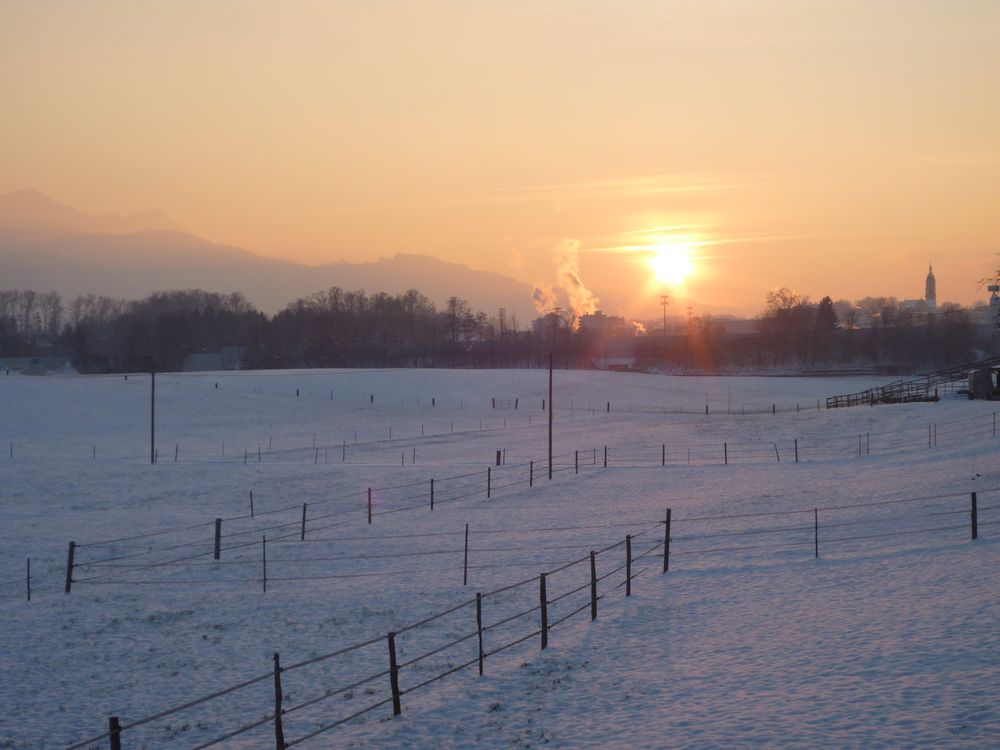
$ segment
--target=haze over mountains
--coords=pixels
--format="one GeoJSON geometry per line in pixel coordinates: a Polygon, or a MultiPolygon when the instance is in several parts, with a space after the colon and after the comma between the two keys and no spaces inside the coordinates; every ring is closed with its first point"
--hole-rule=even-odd
{"type": "Polygon", "coordinates": [[[65,298],[87,293],[133,299],[161,290],[197,288],[220,292],[242,291],[261,311],[273,313],[296,299],[333,286],[377,292],[400,293],[415,287],[440,307],[450,295],[467,299],[473,308],[491,312],[502,306],[526,320],[534,316],[530,298],[532,287],[509,277],[422,255],[401,253],[369,263],[336,263],[313,266],[259,256],[240,248],[212,243],[194,235],[160,211],[152,210],[124,216],[118,214],[90,215],[60,203],[33,189],[0,196],[0,287],[58,291],[65,298]]]}

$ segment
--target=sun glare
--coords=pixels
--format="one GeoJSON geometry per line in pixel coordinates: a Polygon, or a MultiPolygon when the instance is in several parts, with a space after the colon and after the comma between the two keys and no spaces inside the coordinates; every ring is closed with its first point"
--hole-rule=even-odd
{"type": "Polygon", "coordinates": [[[681,284],[694,272],[694,262],[691,247],[687,243],[677,242],[666,242],[655,247],[649,261],[654,276],[656,281],[669,284],[681,284]]]}

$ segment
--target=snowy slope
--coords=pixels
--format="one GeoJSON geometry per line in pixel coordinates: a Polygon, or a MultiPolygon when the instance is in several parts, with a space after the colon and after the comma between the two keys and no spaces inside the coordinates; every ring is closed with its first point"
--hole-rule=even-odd
{"type": "MultiPolygon", "coordinates": [[[[537,635],[488,659],[483,679],[472,666],[419,689],[421,682],[476,658],[476,637],[402,668],[403,715],[391,723],[389,704],[304,742],[302,746],[454,747],[481,746],[646,747],[991,745],[997,743],[997,603],[988,572],[996,567],[1000,490],[992,405],[958,400],[837,411],[817,410],[816,400],[870,386],[872,379],[684,378],[586,372],[556,372],[555,478],[546,479],[546,373],[537,371],[428,371],[221,373],[157,376],[157,465],[149,466],[149,376],[58,379],[0,378],[5,455],[0,480],[0,592],[2,672],[0,746],[62,747],[105,731],[110,714],[127,723],[268,672],[276,651],[286,666],[375,638],[370,646],[286,673],[286,709],[387,669],[385,634],[465,602],[457,611],[398,637],[401,663],[475,632],[474,595],[524,580],[526,584],[483,600],[487,652],[538,630],[538,611],[495,625],[539,603],[537,573],[585,560],[548,577],[548,600],[580,588],[552,605],[550,623],[581,607],[582,612],[552,628],[550,649],[540,654],[537,635]],[[602,598],[597,623],[589,623],[589,551],[614,546],[597,557],[602,598]],[[634,597],[624,598],[624,535],[634,533],[634,597]],[[62,594],[68,541],[79,542],[72,594],[62,594]],[[661,576],[663,517],[672,512],[671,571],[661,576]],[[968,542],[970,492],[979,495],[981,539],[968,542]],[[224,518],[222,559],[212,560],[214,518],[224,518]],[[32,557],[33,601],[24,602],[24,564],[32,557]],[[462,586],[465,524],[470,528],[468,585],[462,586]],[[262,535],[267,535],[267,592],[262,591],[262,535]],[[302,503],[307,503],[306,540],[301,540],[302,503]]],[[[230,695],[124,732],[125,747],[193,747],[269,715],[274,688],[266,679],[230,695]]],[[[386,676],[286,715],[286,739],[292,741],[389,696],[386,676]]],[[[218,746],[274,746],[268,723],[218,746]]]]}

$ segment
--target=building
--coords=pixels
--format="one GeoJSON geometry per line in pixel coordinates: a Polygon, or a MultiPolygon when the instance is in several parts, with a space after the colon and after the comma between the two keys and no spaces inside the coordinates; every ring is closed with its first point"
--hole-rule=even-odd
{"type": "Polygon", "coordinates": [[[929,271],[925,283],[925,294],[924,299],[930,312],[936,312],[936,280],[933,272],[932,265],[929,265],[929,271]]]}
{"type": "Polygon", "coordinates": [[[635,335],[635,329],[628,325],[623,317],[604,315],[602,311],[598,310],[591,314],[585,314],[579,318],[579,330],[581,334],[590,336],[611,337],[635,335]]]}

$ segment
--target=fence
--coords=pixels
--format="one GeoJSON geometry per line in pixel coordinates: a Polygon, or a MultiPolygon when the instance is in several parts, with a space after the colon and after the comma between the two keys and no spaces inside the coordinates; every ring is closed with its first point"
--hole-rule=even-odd
{"type": "MultiPolygon", "coordinates": [[[[109,718],[108,730],[70,745],[66,750],[77,750],[108,739],[112,748],[121,748],[124,734],[142,739],[132,730],[257,687],[255,707],[242,706],[242,712],[258,714],[253,720],[223,727],[218,719],[200,722],[209,738],[197,737],[196,750],[212,747],[237,736],[272,734],[278,748],[290,748],[390,704],[393,716],[401,714],[404,698],[445,678],[474,667],[482,676],[489,659],[536,638],[540,649],[546,648],[553,631],[574,617],[598,618],[598,602],[619,591],[630,597],[635,579],[650,570],[676,570],[678,557],[683,568],[693,567],[692,560],[746,559],[756,550],[765,550],[783,561],[810,558],[875,542],[881,550],[888,539],[909,540],[932,534],[938,544],[978,538],[981,528],[1000,524],[1000,513],[983,521],[982,514],[1000,509],[1000,486],[969,493],[962,492],[773,511],[674,518],[667,508],[663,520],[648,523],[635,533],[545,569],[543,573],[482,593],[395,630],[284,666],[275,652],[271,669],[199,698],[123,724],[117,715],[109,718]],[[356,655],[354,676],[324,688],[324,675],[304,675],[294,687],[287,675],[338,660],[337,676],[347,673],[339,661],[356,655]],[[365,704],[344,706],[364,687],[365,704]]],[[[230,711],[213,709],[213,716],[231,715],[230,711]]],[[[587,527],[564,527],[562,531],[587,527]]]]}
{"type": "MultiPolygon", "coordinates": [[[[373,488],[262,511],[254,509],[253,491],[248,497],[249,513],[101,541],[81,544],[71,543],[65,573],[65,591],[74,584],[149,583],[120,577],[123,571],[135,572],[168,570],[182,566],[192,567],[212,554],[216,561],[225,553],[227,566],[234,552],[282,542],[313,540],[317,533],[344,526],[362,517],[370,524],[382,516],[405,512],[429,510],[463,501],[494,498],[507,492],[528,489],[549,476],[547,459],[492,466],[463,474],[373,488]],[[178,534],[188,534],[190,539],[155,547],[150,543],[178,534]],[[79,554],[89,548],[104,548],[106,554],[90,560],[79,554]],[[276,523],[269,521],[282,514],[293,519],[276,523]],[[260,539],[263,534],[270,535],[265,543],[260,539]]],[[[940,437],[951,446],[996,436],[996,413],[880,433],[830,437],[824,441],[790,440],[677,445],[640,443],[618,447],[589,448],[553,456],[552,476],[597,469],[692,464],[736,464],[840,459],[936,448],[940,437]]],[[[0,598],[17,597],[20,588],[30,600],[33,581],[29,561],[26,579],[10,577],[0,585],[0,598]]],[[[50,578],[61,574],[51,567],[43,576],[50,578]]],[[[282,560],[272,558],[272,566],[282,560]]]]}
{"type": "MultiPolygon", "coordinates": [[[[456,400],[414,395],[391,398],[367,392],[347,399],[338,391],[319,391],[288,387],[268,392],[255,387],[250,389],[234,387],[230,382],[204,379],[206,387],[214,385],[216,390],[246,394],[265,394],[293,399],[308,398],[314,401],[359,404],[375,409],[385,404],[427,409],[431,413],[447,409],[480,410],[485,416],[472,420],[467,418],[453,419],[422,423],[408,432],[390,424],[384,425],[377,434],[353,429],[334,440],[320,440],[315,432],[280,435],[280,448],[271,433],[248,442],[244,439],[221,439],[217,442],[173,441],[161,444],[155,451],[155,461],[203,461],[262,462],[264,457],[287,457],[298,454],[311,463],[328,463],[339,458],[346,462],[348,453],[396,441],[493,431],[516,427],[543,427],[546,421],[540,417],[546,410],[545,398],[538,396],[493,397],[476,400],[456,400]],[[309,447],[286,448],[287,440],[306,441],[312,438],[309,447]],[[497,416],[497,412],[509,412],[511,416],[497,416]]],[[[570,398],[568,407],[557,403],[556,411],[573,419],[579,414],[594,417],[628,414],[743,416],[788,414],[822,408],[819,399],[814,403],[733,405],[727,400],[724,408],[720,398],[711,403],[707,397],[703,406],[681,408],[607,400],[577,405],[570,398]]],[[[61,449],[61,457],[84,461],[133,460],[147,455],[90,439],[61,449]]],[[[39,455],[39,448],[33,444],[8,441],[6,452],[11,460],[28,454],[39,455]]],[[[149,376],[137,374],[123,377],[131,385],[144,388],[149,376]]],[[[182,380],[159,377],[160,386],[181,385],[182,380]]],[[[42,457],[51,457],[53,445],[46,443],[40,448],[42,457]]],[[[85,376],[107,380],[118,376],[85,376]]]]}

